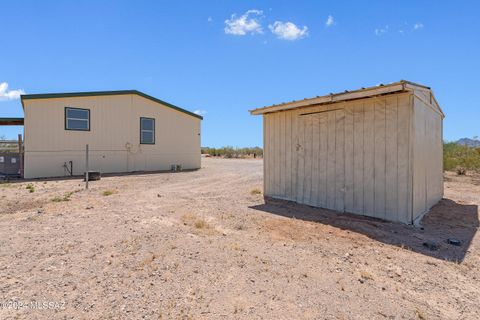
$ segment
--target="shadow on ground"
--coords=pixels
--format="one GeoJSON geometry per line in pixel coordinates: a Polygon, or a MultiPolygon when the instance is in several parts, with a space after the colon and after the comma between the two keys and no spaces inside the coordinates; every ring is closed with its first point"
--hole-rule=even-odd
{"type": "Polygon", "coordinates": [[[462,262],[479,227],[478,206],[462,204],[448,199],[443,199],[428,212],[422,221],[423,229],[398,223],[389,222],[347,213],[340,213],[326,209],[316,208],[288,201],[266,198],[264,204],[249,207],[250,208],[285,217],[303,220],[331,226],[365,235],[370,238],[383,243],[407,248],[412,251],[436,258],[445,260],[462,262]],[[424,242],[435,242],[439,247],[435,250],[431,250],[424,246],[424,242]],[[461,241],[461,246],[455,246],[447,243],[448,238],[454,238],[461,241]]]}

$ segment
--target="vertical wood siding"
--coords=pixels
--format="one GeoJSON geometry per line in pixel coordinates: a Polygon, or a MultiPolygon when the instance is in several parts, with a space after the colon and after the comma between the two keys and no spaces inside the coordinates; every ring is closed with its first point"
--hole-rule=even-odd
{"type": "MultiPolygon", "coordinates": [[[[411,157],[410,140],[412,105],[409,92],[382,97],[365,99],[280,112],[265,114],[265,195],[340,211],[345,211],[389,220],[410,223],[412,219],[412,205],[411,200],[412,188],[409,170],[411,157]]],[[[429,123],[430,129],[439,131],[433,140],[441,136],[441,128],[437,128],[438,122],[429,123]]],[[[438,177],[432,177],[425,181],[433,186],[438,184],[438,177]]],[[[438,174],[438,163],[433,171],[438,174]]]]}
{"type": "Polygon", "coordinates": [[[443,167],[442,156],[443,152],[442,131],[442,118],[440,114],[432,109],[425,101],[414,96],[413,120],[414,124],[414,133],[413,146],[414,150],[413,167],[413,218],[414,220],[426,212],[443,197],[443,167]]]}

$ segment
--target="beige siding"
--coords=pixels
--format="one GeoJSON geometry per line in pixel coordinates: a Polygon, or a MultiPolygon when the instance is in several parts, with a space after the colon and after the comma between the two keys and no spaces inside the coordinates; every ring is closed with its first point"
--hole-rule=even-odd
{"type": "Polygon", "coordinates": [[[127,94],[119,95],[25,100],[25,178],[62,176],[66,174],[63,163],[73,161],[74,175],[82,174],[85,169],[85,145],[90,144],[90,168],[106,173],[169,169],[171,164],[180,164],[186,169],[200,168],[200,119],[188,115],[139,96],[127,94]],[[73,131],[65,130],[64,107],[73,107],[90,109],[90,131],[73,131]],[[148,117],[155,118],[156,139],[154,145],[140,145],[140,117],[148,117]]]}
{"type": "MultiPolygon", "coordinates": [[[[363,99],[265,114],[265,195],[331,209],[408,223],[412,223],[412,182],[410,170],[411,152],[410,148],[411,116],[412,112],[411,93],[402,93],[382,97],[363,99]]],[[[438,174],[428,182],[432,184],[439,182],[438,174]]],[[[430,126],[434,127],[438,124],[432,122],[430,126]]],[[[437,136],[441,138],[441,131],[437,136]]]]}
{"type": "Polygon", "coordinates": [[[413,204],[414,220],[426,212],[443,197],[443,168],[442,155],[443,151],[442,136],[442,115],[432,106],[426,103],[425,97],[414,95],[413,122],[413,147],[414,151],[413,156],[413,204]]]}

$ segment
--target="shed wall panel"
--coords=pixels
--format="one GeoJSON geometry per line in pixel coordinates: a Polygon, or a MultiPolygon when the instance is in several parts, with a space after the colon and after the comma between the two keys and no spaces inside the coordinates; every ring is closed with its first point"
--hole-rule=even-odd
{"type": "Polygon", "coordinates": [[[311,194],[311,204],[314,206],[318,206],[320,201],[319,192],[319,187],[321,183],[320,170],[320,126],[321,126],[320,122],[320,118],[317,116],[313,116],[312,119],[313,123],[312,124],[312,168],[311,177],[312,181],[311,194]]]}
{"type": "MultiPolygon", "coordinates": [[[[374,216],[378,218],[384,219],[386,218],[385,209],[385,204],[386,198],[385,194],[386,180],[386,117],[385,119],[386,111],[386,98],[376,99],[374,105],[374,141],[375,145],[374,150],[375,151],[374,158],[374,216]]],[[[390,105],[389,109],[393,107],[390,105]]]]}
{"type": "Polygon", "coordinates": [[[410,158],[411,160],[410,149],[411,121],[412,106],[411,105],[410,96],[399,96],[397,98],[397,112],[398,116],[397,121],[397,166],[398,170],[397,174],[398,182],[398,202],[397,221],[408,222],[412,222],[412,213],[411,196],[412,192],[410,166],[410,158]]]}
{"type": "Polygon", "coordinates": [[[289,113],[284,113],[285,119],[285,143],[284,147],[285,159],[285,166],[284,170],[285,180],[285,193],[284,195],[286,199],[291,199],[292,189],[292,144],[293,146],[292,138],[293,140],[292,131],[292,115],[289,113]]]}
{"type": "Polygon", "coordinates": [[[282,112],[286,120],[280,120],[285,126],[267,119],[281,119],[277,113],[266,114],[266,125],[271,127],[265,130],[269,138],[277,141],[265,141],[265,180],[269,181],[282,173],[286,186],[281,192],[266,189],[266,195],[336,210],[356,213],[396,221],[411,223],[411,201],[409,205],[409,194],[412,190],[409,177],[410,137],[410,119],[411,113],[410,92],[393,95],[305,108],[282,112]],[[269,153],[279,159],[284,156],[285,165],[271,159],[269,153]],[[270,130],[278,130],[284,133],[269,134],[270,130]]]}
{"type": "Polygon", "coordinates": [[[355,140],[354,131],[354,107],[357,105],[351,104],[347,104],[345,108],[345,211],[354,212],[354,144],[355,140]]]}
{"type": "Polygon", "coordinates": [[[335,113],[335,172],[334,178],[335,182],[335,205],[334,209],[338,211],[344,211],[345,207],[345,110],[344,109],[340,110],[336,110],[335,113]]]}
{"type": "Polygon", "coordinates": [[[364,139],[363,143],[364,149],[363,148],[364,166],[363,170],[364,174],[364,214],[370,216],[375,216],[375,175],[374,167],[375,159],[375,133],[374,100],[367,100],[364,104],[364,139]]]}
{"type": "Polygon", "coordinates": [[[336,155],[336,117],[335,112],[329,112],[327,116],[327,179],[326,208],[331,209],[335,209],[336,181],[336,171],[335,173],[336,163],[335,159],[336,155]]]}
{"type": "Polygon", "coordinates": [[[426,193],[427,190],[426,185],[426,163],[428,146],[428,142],[426,138],[426,121],[427,117],[425,108],[421,106],[418,100],[414,105],[413,120],[414,128],[413,151],[414,155],[413,168],[413,208],[414,218],[418,215],[423,213],[427,210],[426,193]]]}
{"type": "Polygon", "coordinates": [[[319,116],[319,154],[318,158],[319,168],[319,186],[318,201],[318,205],[322,207],[327,207],[327,180],[328,164],[327,159],[328,153],[328,125],[328,117],[325,113],[319,116]]]}
{"type": "Polygon", "coordinates": [[[386,105],[387,105],[385,117],[386,117],[386,124],[385,129],[386,135],[385,146],[386,144],[385,155],[385,161],[386,165],[385,170],[385,198],[385,213],[386,217],[395,217],[395,220],[398,220],[398,143],[397,139],[398,103],[398,96],[392,96],[386,98],[386,105]]]}
{"type": "Polygon", "coordinates": [[[281,157],[280,140],[280,136],[282,129],[280,126],[280,113],[274,113],[273,116],[273,128],[272,132],[273,136],[273,151],[274,149],[273,157],[274,167],[275,173],[273,178],[273,182],[274,194],[278,197],[282,197],[280,190],[281,169],[280,164],[281,157]]]}
{"type": "Polygon", "coordinates": [[[364,102],[359,100],[354,106],[354,130],[353,141],[354,149],[353,153],[354,161],[354,187],[353,185],[354,193],[354,203],[353,208],[350,212],[362,214],[364,213],[364,121],[364,102]]]}
{"type": "Polygon", "coordinates": [[[432,105],[428,105],[425,100],[421,97],[414,96],[413,119],[414,128],[413,129],[413,147],[414,151],[413,158],[413,220],[418,219],[443,197],[443,165],[442,116],[432,105]]]}

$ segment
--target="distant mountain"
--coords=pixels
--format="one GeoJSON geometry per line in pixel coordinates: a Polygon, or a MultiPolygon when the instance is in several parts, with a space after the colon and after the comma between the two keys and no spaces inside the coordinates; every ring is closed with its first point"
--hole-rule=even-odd
{"type": "Polygon", "coordinates": [[[471,147],[477,148],[480,147],[480,140],[473,139],[467,138],[462,138],[455,142],[460,145],[465,145],[471,147]]]}

